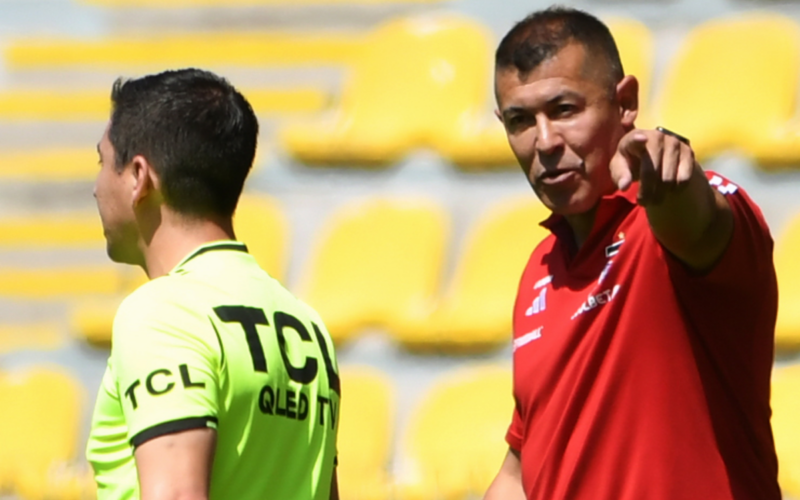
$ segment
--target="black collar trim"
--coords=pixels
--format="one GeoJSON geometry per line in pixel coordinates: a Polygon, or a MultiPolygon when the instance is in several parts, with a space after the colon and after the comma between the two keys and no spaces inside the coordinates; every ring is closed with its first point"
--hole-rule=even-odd
{"type": "Polygon", "coordinates": [[[200,248],[182,262],[181,267],[198,256],[211,251],[224,250],[239,251],[249,253],[245,244],[241,243],[220,243],[202,247],[200,248]]]}

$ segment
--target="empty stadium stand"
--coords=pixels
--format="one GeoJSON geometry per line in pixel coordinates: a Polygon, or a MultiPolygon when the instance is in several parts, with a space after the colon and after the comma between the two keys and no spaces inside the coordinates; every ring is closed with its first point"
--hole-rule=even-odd
{"type": "Polygon", "coordinates": [[[513,305],[519,279],[532,250],[550,232],[538,225],[550,212],[531,196],[505,200],[492,207],[476,222],[460,252],[452,280],[432,314],[415,318],[404,324],[394,336],[408,348],[415,351],[441,351],[455,353],[481,352],[507,345],[510,336],[513,305]]]}
{"type": "Polygon", "coordinates": [[[386,3],[440,3],[447,0],[290,0],[169,0],[165,1],[153,0],[82,0],[84,3],[110,7],[140,7],[163,8],[198,7],[214,6],[219,7],[241,7],[287,5],[293,4],[308,5],[362,4],[366,5],[386,3]]]}
{"type": "Polygon", "coordinates": [[[110,295],[131,292],[139,282],[137,278],[140,272],[132,271],[113,264],[98,264],[96,265],[74,265],[39,267],[14,267],[0,268],[0,297],[14,297],[28,299],[42,299],[67,298],[84,295],[110,295]]]}
{"type": "Polygon", "coordinates": [[[697,159],[703,160],[729,150],[761,154],[765,159],[764,144],[769,143],[775,148],[781,147],[775,136],[788,124],[796,110],[796,96],[800,71],[800,30],[794,20],[775,14],[749,14],[711,20],[692,29],[666,71],[663,87],[656,104],[657,122],[690,138],[697,159]]]}
{"type": "Polygon", "coordinates": [[[508,449],[504,439],[513,410],[510,365],[469,367],[450,374],[434,383],[413,414],[400,444],[401,462],[397,486],[398,497],[409,500],[436,500],[444,498],[468,498],[481,495],[491,483],[508,449]]]}
{"type": "Polygon", "coordinates": [[[10,323],[0,324],[0,354],[12,353],[24,350],[51,351],[58,349],[64,345],[64,340],[59,323],[55,321],[45,322],[40,321],[38,322],[16,323],[10,323]]]}
{"type": "Polygon", "coordinates": [[[238,239],[247,245],[249,253],[254,256],[261,267],[277,280],[283,281],[287,265],[288,253],[290,242],[287,222],[278,201],[257,193],[246,193],[241,198],[234,217],[234,230],[238,239]]]}
{"type": "Polygon", "coordinates": [[[57,474],[57,468],[73,463],[82,447],[78,442],[78,434],[83,414],[85,402],[84,390],[75,379],[61,368],[49,367],[40,367],[20,373],[0,373],[0,407],[14,411],[3,411],[0,417],[0,442],[4,444],[0,449],[0,490],[13,491],[19,489],[19,481],[24,478],[29,482],[23,488],[34,488],[33,484],[45,485],[49,482],[48,478],[57,474]]]}
{"type": "Polygon", "coordinates": [[[783,367],[775,370],[773,377],[771,406],[773,410],[772,423],[779,461],[779,480],[783,493],[795,498],[800,498],[800,423],[800,368],[800,364],[789,367],[783,367]]]}
{"type": "Polygon", "coordinates": [[[69,330],[74,337],[91,345],[110,349],[111,343],[113,323],[116,311],[124,298],[122,294],[114,293],[101,297],[95,297],[81,298],[75,301],[71,308],[69,323],[69,330]]]}
{"type": "Polygon", "coordinates": [[[106,245],[98,213],[86,211],[72,214],[58,214],[18,216],[4,217],[0,218],[0,248],[72,248],[77,247],[102,248],[106,245]]]}
{"type": "Polygon", "coordinates": [[[653,119],[650,115],[651,111],[649,107],[651,94],[652,77],[654,69],[655,47],[652,33],[646,25],[641,22],[631,18],[613,17],[604,19],[616,41],[625,74],[635,76],[639,83],[639,115],[636,122],[638,128],[653,128],[653,119]]]}
{"type": "Polygon", "coordinates": [[[776,329],[776,346],[779,351],[795,351],[800,350],[800,258],[800,215],[795,215],[777,237],[775,246],[774,259],[779,288],[779,308],[776,329]]]}
{"type": "Polygon", "coordinates": [[[443,16],[395,19],[373,31],[353,62],[353,69],[346,82],[336,112],[312,122],[300,122],[288,125],[282,132],[281,139],[286,150],[296,159],[305,163],[330,164],[387,165],[398,161],[417,148],[435,148],[453,133],[470,127],[476,116],[486,112],[491,40],[481,25],[462,16],[443,16]]]}
{"type": "Polygon", "coordinates": [[[233,66],[256,67],[271,65],[341,64],[350,61],[364,40],[358,34],[294,33],[220,33],[165,34],[159,37],[149,36],[87,40],[44,38],[33,38],[16,41],[5,49],[5,62],[11,69],[24,70],[47,68],[105,68],[118,70],[122,68],[137,68],[141,71],[163,70],[169,68],[193,66],[202,67],[233,66]]]}
{"type": "Polygon", "coordinates": [[[19,497],[25,500],[92,500],[96,498],[96,485],[90,468],[82,466],[57,466],[43,479],[27,470],[22,472],[17,482],[16,490],[19,497]]]}
{"type": "Polygon", "coordinates": [[[0,178],[5,182],[68,182],[93,180],[99,170],[98,155],[95,149],[91,144],[78,148],[52,148],[40,150],[28,150],[0,151],[0,178]]]}
{"type": "Polygon", "coordinates": [[[330,216],[314,247],[298,290],[300,295],[321,314],[334,341],[341,343],[353,338],[367,327],[379,327],[391,331],[429,306],[438,288],[449,231],[449,221],[442,208],[429,200],[407,198],[385,199],[376,198],[354,201],[341,208],[330,216]]]}
{"type": "MultiPolygon", "coordinates": [[[[0,500],[94,500],[92,477],[81,456],[89,413],[110,344],[111,325],[120,300],[147,279],[140,270],[110,263],[90,187],[99,168],[95,147],[108,117],[110,85],[116,77],[194,65],[215,70],[243,89],[262,120],[259,157],[235,218],[235,231],[265,270],[319,310],[337,344],[343,397],[339,433],[339,483],[342,500],[464,500],[481,497],[508,449],[503,437],[511,417],[511,310],[519,275],[532,249],[548,233],[537,224],[547,215],[516,168],[501,122],[493,116],[492,51],[512,22],[549,3],[418,0],[44,0],[33,2],[0,2],[0,137],[0,500]],[[186,18],[179,28],[149,20],[186,18]]],[[[776,341],[778,356],[772,390],[773,424],[785,500],[800,500],[800,257],[800,124],[797,107],[800,67],[800,13],[791,2],[760,2],[758,11],[739,1],[575,2],[606,19],[618,43],[626,73],[636,75],[640,88],[639,127],[666,126],[690,138],[699,159],[738,183],[760,203],[775,235],[780,298],[776,341]]]]}
{"type": "MultiPolygon", "coordinates": [[[[108,89],[101,90],[14,90],[0,93],[0,120],[16,121],[29,120],[73,121],[104,121],[108,119],[111,109],[111,103],[108,89]]],[[[313,88],[295,88],[279,89],[242,89],[243,94],[247,97],[255,112],[262,115],[296,113],[306,113],[320,111],[326,104],[329,98],[324,91],[313,88]]]]}
{"type": "Polygon", "coordinates": [[[361,366],[350,366],[341,368],[341,384],[343,396],[341,406],[338,442],[338,465],[337,469],[340,497],[352,500],[383,500],[391,498],[391,482],[389,472],[394,424],[395,398],[391,380],[381,372],[373,368],[361,366]]]}

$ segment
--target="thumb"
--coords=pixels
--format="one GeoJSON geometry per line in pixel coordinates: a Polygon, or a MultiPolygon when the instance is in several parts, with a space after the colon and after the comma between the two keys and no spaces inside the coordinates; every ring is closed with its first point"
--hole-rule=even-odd
{"type": "Polygon", "coordinates": [[[610,161],[609,165],[609,169],[612,180],[619,190],[626,191],[634,181],[638,180],[639,176],[639,168],[642,156],[646,153],[647,136],[639,131],[633,131],[623,136],[618,145],[617,151],[610,161]]]}

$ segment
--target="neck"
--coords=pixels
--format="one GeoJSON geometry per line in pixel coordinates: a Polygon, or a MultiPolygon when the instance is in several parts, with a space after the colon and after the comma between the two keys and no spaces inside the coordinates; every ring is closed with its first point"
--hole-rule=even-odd
{"type": "Polygon", "coordinates": [[[162,214],[162,221],[153,232],[151,238],[143,244],[144,269],[150,279],[154,279],[167,274],[194,250],[200,246],[215,241],[235,238],[230,217],[218,220],[204,219],[191,219],[171,213],[162,214]]]}
{"type": "Polygon", "coordinates": [[[589,235],[593,227],[597,210],[597,205],[591,209],[585,212],[579,214],[565,215],[565,219],[571,228],[576,246],[576,249],[580,249],[588,238],[589,235]]]}

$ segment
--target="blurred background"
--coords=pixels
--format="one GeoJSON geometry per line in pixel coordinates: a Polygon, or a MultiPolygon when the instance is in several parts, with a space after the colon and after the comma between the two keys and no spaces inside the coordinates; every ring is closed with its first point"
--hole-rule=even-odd
{"type": "MultiPolygon", "coordinates": [[[[320,311],[337,343],[344,394],[340,432],[340,486],[343,500],[454,500],[481,497],[507,450],[503,439],[513,406],[510,391],[510,317],[517,280],[531,249],[545,235],[537,223],[546,216],[509,152],[502,128],[493,116],[492,59],[495,45],[516,20],[550,3],[532,0],[0,0],[0,499],[94,499],[94,491],[83,453],[92,405],[107,360],[111,321],[119,300],[145,280],[141,271],[109,263],[91,191],[98,164],[95,148],[108,118],[110,86],[118,76],[133,77],[170,68],[198,66],[224,75],[251,100],[262,126],[257,160],[235,221],[237,232],[268,271],[320,311]]],[[[780,290],[773,416],[785,497],[800,500],[800,127],[797,117],[800,68],[800,1],[690,0],[590,0],[562,2],[592,12],[608,22],[618,42],[626,71],[640,78],[641,127],[666,126],[689,137],[702,164],[741,185],[760,204],[775,237],[780,290]]]]}

